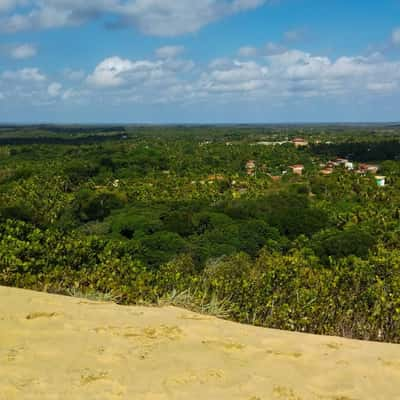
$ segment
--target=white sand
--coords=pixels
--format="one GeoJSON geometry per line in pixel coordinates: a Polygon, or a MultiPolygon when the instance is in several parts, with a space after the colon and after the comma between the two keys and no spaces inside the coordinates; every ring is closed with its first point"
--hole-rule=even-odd
{"type": "Polygon", "coordinates": [[[81,399],[86,400],[120,399],[139,400],[236,400],[271,400],[278,399],[301,400],[311,399],[332,400],[387,400],[400,399],[400,346],[346,340],[338,338],[298,334],[246,326],[199,315],[176,308],[159,308],[127,307],[0,287],[0,400],[7,400],[65,400],[81,399]]]}

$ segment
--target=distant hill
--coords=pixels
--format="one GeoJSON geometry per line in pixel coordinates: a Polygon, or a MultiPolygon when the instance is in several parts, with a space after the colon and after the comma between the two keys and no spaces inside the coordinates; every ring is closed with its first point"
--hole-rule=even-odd
{"type": "Polygon", "coordinates": [[[0,130],[5,130],[34,131],[38,131],[52,133],[58,133],[79,134],[86,133],[86,134],[114,132],[125,132],[126,128],[123,126],[101,125],[102,126],[92,125],[54,125],[50,124],[30,125],[0,125],[0,130]]]}

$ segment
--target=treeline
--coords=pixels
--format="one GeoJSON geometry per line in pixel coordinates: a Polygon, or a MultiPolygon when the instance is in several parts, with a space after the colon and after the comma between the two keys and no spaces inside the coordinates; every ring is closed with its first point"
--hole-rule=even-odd
{"type": "Polygon", "coordinates": [[[0,226],[0,284],[67,294],[73,291],[84,293],[100,292],[109,294],[123,304],[157,303],[165,299],[175,300],[177,304],[197,310],[209,303],[217,304],[219,314],[240,322],[275,328],[372,340],[400,342],[400,250],[377,249],[376,253],[365,259],[351,256],[334,261],[327,267],[323,265],[300,243],[287,254],[265,247],[254,260],[244,253],[208,260],[201,269],[190,255],[182,255],[154,269],[136,258],[128,242],[107,241],[94,236],[79,238],[73,234],[66,235],[62,232],[42,230],[21,222],[8,221],[0,226]]]}
{"type": "MultiPolygon", "coordinates": [[[[177,303],[200,311],[205,304],[219,305],[223,316],[239,321],[263,326],[378,340],[400,342],[400,276],[399,272],[400,164],[392,155],[395,142],[387,142],[387,137],[367,136],[358,153],[361,161],[369,161],[364,150],[370,147],[374,161],[387,156],[380,164],[382,173],[387,176],[387,187],[378,189],[373,175],[362,176],[339,167],[329,176],[320,175],[320,164],[330,157],[348,154],[351,136],[332,145],[298,149],[289,144],[272,147],[252,144],[249,137],[227,127],[193,128],[193,138],[188,127],[168,127],[166,137],[162,137],[162,128],[140,127],[125,140],[109,140],[98,143],[69,143],[0,146],[0,284],[64,293],[109,292],[122,304],[173,300],[177,303]],[[306,165],[303,176],[294,175],[288,166],[299,163],[306,165]],[[256,162],[256,176],[248,176],[245,165],[249,159],[256,162]],[[235,143],[226,142],[226,135],[236,136],[235,143]],[[218,136],[218,129],[223,129],[223,139],[218,136]]],[[[289,131],[291,137],[299,132],[289,131]]]]}
{"type": "Polygon", "coordinates": [[[319,156],[332,157],[336,157],[338,156],[348,158],[354,161],[361,162],[376,162],[390,160],[400,160],[400,140],[384,140],[386,141],[354,142],[350,142],[312,145],[312,149],[313,153],[319,156]]]}
{"type": "Polygon", "coordinates": [[[5,146],[10,145],[14,146],[27,145],[45,144],[52,145],[79,145],[101,143],[111,141],[119,141],[125,139],[127,135],[121,134],[110,134],[104,135],[92,134],[94,135],[64,137],[48,136],[26,137],[0,137],[0,146],[5,146]]]}
{"type": "Polygon", "coordinates": [[[68,126],[56,125],[51,125],[42,124],[38,125],[30,125],[26,126],[16,125],[0,125],[0,130],[12,130],[16,134],[20,134],[32,132],[50,133],[73,134],[75,135],[80,134],[98,134],[105,133],[109,134],[111,132],[118,133],[122,133],[126,132],[126,127],[122,126],[80,126],[72,125],[68,126]]]}

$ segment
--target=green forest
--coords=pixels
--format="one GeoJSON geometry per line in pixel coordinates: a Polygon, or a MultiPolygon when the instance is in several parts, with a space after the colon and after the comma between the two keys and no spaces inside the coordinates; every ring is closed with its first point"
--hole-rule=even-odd
{"type": "Polygon", "coordinates": [[[400,128],[369,126],[208,126],[55,127],[51,126],[22,127],[0,127],[0,285],[12,286],[69,295],[103,294],[122,304],[173,304],[244,323],[273,328],[362,339],[400,343],[400,128]],[[294,137],[303,139],[305,145],[295,146],[294,137]],[[378,185],[376,176],[385,177],[384,185],[378,185]],[[295,173],[295,165],[302,165],[302,175],[295,173]]]}

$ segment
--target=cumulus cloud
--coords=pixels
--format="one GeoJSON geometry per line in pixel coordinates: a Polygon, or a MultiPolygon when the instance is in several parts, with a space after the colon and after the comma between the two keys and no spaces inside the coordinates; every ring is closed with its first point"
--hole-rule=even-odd
{"type": "Polygon", "coordinates": [[[222,65],[216,67],[212,66],[210,71],[206,73],[203,73],[199,83],[201,89],[211,93],[243,91],[249,91],[262,88],[268,83],[268,72],[269,70],[267,66],[263,66],[253,61],[242,62],[240,61],[232,61],[230,64],[222,65]]]}
{"type": "Polygon", "coordinates": [[[52,82],[48,87],[47,91],[50,97],[57,97],[61,94],[62,86],[61,84],[57,82],[52,82]]]}
{"type": "Polygon", "coordinates": [[[195,64],[191,61],[172,57],[145,59],[129,59],[116,56],[109,57],[99,62],[85,79],[75,80],[68,80],[69,71],[63,73],[64,81],[60,81],[60,76],[46,77],[38,68],[28,68],[0,73],[0,89],[4,96],[43,103],[61,101],[66,102],[94,104],[98,102],[106,102],[111,104],[132,103],[148,104],[173,102],[187,105],[205,101],[210,104],[247,101],[257,101],[261,104],[272,104],[318,97],[335,101],[345,101],[350,98],[365,99],[372,99],[379,95],[386,96],[398,94],[400,86],[400,62],[385,57],[381,54],[373,54],[369,56],[345,56],[334,58],[313,54],[296,49],[282,50],[266,56],[257,53],[256,57],[216,59],[207,65],[195,64]]]}
{"type": "Polygon", "coordinates": [[[340,57],[334,60],[324,56],[317,56],[298,50],[289,50],[255,61],[240,62],[233,60],[211,65],[208,72],[202,74],[199,86],[201,90],[213,95],[222,95],[232,92],[245,92],[248,99],[254,96],[268,98],[281,97],[342,96],[346,94],[379,93],[392,93],[399,88],[400,74],[400,62],[385,60],[375,55],[370,57],[340,57]]]}
{"type": "Polygon", "coordinates": [[[91,20],[98,19],[104,15],[111,15],[117,18],[117,25],[125,26],[130,25],[135,27],[146,34],[162,36],[174,36],[198,31],[204,26],[217,20],[233,14],[257,8],[264,4],[267,0],[198,0],[194,2],[186,0],[100,0],[85,2],[78,0],[30,0],[26,12],[18,12],[17,6],[20,2],[16,0],[0,0],[0,11],[16,11],[7,13],[0,21],[0,29],[4,32],[14,32],[31,29],[44,29],[68,26],[79,25],[91,20]]]}
{"type": "Polygon", "coordinates": [[[2,73],[1,78],[5,80],[22,81],[37,82],[41,82],[46,80],[46,76],[40,72],[38,68],[23,68],[25,69],[21,69],[14,71],[6,71],[2,73]]]}
{"type": "Polygon", "coordinates": [[[50,98],[47,90],[48,88],[48,80],[45,74],[37,68],[22,68],[24,69],[8,70],[0,72],[0,87],[3,97],[17,103],[20,107],[23,104],[28,104],[32,105],[41,104],[50,98]]]}
{"type": "Polygon", "coordinates": [[[315,97],[346,98],[346,96],[363,96],[388,95],[397,91],[400,86],[400,62],[387,60],[383,56],[376,54],[366,57],[357,56],[332,58],[316,55],[299,50],[280,50],[264,57],[259,54],[252,60],[250,53],[246,59],[216,59],[205,66],[198,65],[194,69],[192,61],[167,58],[150,60],[131,60],[114,56],[101,61],[87,78],[86,82],[90,91],[106,91],[109,101],[150,103],[171,102],[192,103],[198,101],[217,101],[248,100],[255,99],[264,101],[284,99],[297,99],[315,97]]]}
{"type": "Polygon", "coordinates": [[[9,53],[12,58],[21,60],[31,58],[37,55],[37,47],[31,44],[21,44],[23,45],[19,45],[11,47],[9,53]]]}
{"type": "Polygon", "coordinates": [[[130,86],[139,87],[147,87],[165,85],[171,83],[175,83],[178,79],[178,74],[182,75],[190,71],[193,67],[193,62],[189,61],[169,59],[157,60],[134,60],[124,59],[114,56],[104,60],[97,65],[93,72],[87,78],[87,83],[94,88],[113,88],[130,86]]]}
{"type": "Polygon", "coordinates": [[[161,62],[145,61],[133,61],[114,56],[104,60],[97,66],[92,74],[87,79],[88,83],[95,87],[103,88],[106,87],[114,87],[121,86],[128,81],[136,81],[155,78],[159,79],[163,77],[164,73],[161,62]]]}
{"type": "Polygon", "coordinates": [[[88,76],[87,80],[90,85],[97,87],[114,87],[122,85],[124,82],[123,74],[130,71],[134,68],[134,63],[129,60],[123,59],[119,57],[115,56],[104,60],[97,66],[92,74],[88,76]]]}

